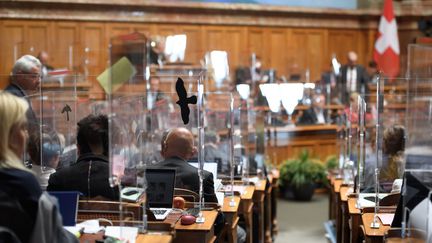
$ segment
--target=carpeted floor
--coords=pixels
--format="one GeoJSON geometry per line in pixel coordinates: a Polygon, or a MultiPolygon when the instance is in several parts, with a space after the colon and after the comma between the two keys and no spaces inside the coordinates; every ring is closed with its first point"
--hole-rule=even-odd
{"type": "Polygon", "coordinates": [[[311,202],[299,202],[280,199],[278,201],[277,216],[279,228],[279,232],[276,238],[276,243],[324,243],[328,241],[325,239],[324,221],[328,220],[328,194],[315,194],[311,202]]]}

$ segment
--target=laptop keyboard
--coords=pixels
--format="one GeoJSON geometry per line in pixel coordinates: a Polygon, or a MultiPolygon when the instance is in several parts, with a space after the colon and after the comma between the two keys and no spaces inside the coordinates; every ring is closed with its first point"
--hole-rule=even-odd
{"type": "Polygon", "coordinates": [[[167,211],[168,210],[163,210],[155,209],[157,210],[152,210],[152,212],[156,215],[162,215],[166,213],[167,211]]]}

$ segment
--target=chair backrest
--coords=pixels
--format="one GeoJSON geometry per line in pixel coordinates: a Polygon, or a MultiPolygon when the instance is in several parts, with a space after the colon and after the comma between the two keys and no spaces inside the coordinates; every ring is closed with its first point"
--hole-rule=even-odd
{"type": "Polygon", "coordinates": [[[80,200],[79,203],[78,213],[78,217],[77,221],[80,222],[91,219],[106,219],[112,222],[121,221],[131,221],[136,220],[138,221],[142,219],[142,207],[140,204],[128,203],[123,203],[112,201],[100,201],[84,200],[80,200]],[[123,211],[123,218],[121,218],[120,205],[122,205],[123,211]]]}
{"type": "Polygon", "coordinates": [[[186,189],[179,188],[175,188],[174,191],[174,196],[177,196],[182,197],[188,202],[199,202],[199,196],[196,192],[186,189]]]}

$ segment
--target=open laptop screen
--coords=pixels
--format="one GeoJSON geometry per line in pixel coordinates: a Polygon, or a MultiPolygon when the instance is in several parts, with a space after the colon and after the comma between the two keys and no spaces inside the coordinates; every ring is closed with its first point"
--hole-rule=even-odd
{"type": "Polygon", "coordinates": [[[147,192],[148,206],[151,208],[172,208],[173,197],[174,193],[175,179],[175,169],[146,169],[147,188],[147,192]]]}
{"type": "MultiPolygon", "coordinates": [[[[204,165],[204,170],[212,173],[213,175],[213,181],[216,181],[217,177],[217,174],[218,164],[214,162],[205,162],[204,165]]],[[[198,163],[196,162],[190,162],[188,163],[196,168],[198,168],[198,163]]]]}
{"type": "Polygon", "coordinates": [[[60,214],[62,215],[63,225],[66,226],[75,226],[76,224],[78,209],[79,192],[77,191],[50,191],[49,194],[57,198],[58,201],[60,214]]]}

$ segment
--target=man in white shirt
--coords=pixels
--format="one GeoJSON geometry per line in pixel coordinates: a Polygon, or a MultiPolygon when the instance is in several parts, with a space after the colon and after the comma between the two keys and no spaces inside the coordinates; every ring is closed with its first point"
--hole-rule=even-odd
{"type": "Polygon", "coordinates": [[[349,101],[349,97],[351,93],[356,92],[362,95],[368,94],[369,92],[367,83],[369,79],[367,73],[365,69],[362,65],[357,64],[357,60],[358,58],[356,52],[350,51],[347,56],[347,64],[341,67],[340,72],[339,80],[337,86],[341,102],[346,105],[349,101]]]}

